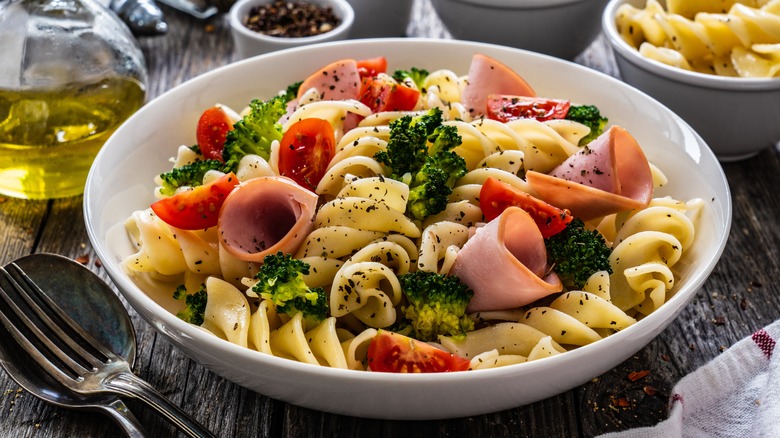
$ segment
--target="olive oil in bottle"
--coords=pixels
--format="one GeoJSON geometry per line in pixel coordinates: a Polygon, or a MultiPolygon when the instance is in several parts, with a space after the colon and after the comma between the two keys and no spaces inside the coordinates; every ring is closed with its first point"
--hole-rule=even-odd
{"type": "Polygon", "coordinates": [[[54,90],[8,90],[0,88],[0,194],[21,198],[42,199],[77,195],[82,193],[89,169],[98,151],[118,126],[143,104],[145,97],[144,86],[135,79],[114,77],[90,84],[80,84],[61,87],[54,90]]]}

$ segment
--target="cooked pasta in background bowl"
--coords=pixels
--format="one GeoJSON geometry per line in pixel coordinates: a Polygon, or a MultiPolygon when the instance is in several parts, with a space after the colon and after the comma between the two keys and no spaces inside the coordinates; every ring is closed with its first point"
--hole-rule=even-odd
{"type": "Polygon", "coordinates": [[[657,99],[681,116],[701,135],[722,161],[734,161],[749,158],[780,141],[780,57],[780,0],[699,1],[613,0],[606,6],[602,19],[602,28],[613,51],[623,80],[657,99]]]}
{"type": "Polygon", "coordinates": [[[386,39],[331,43],[269,54],[227,66],[187,82],[149,103],[116,132],[96,159],[86,186],[84,207],[89,237],[111,278],[133,308],[160,333],[195,360],[228,379],[273,398],[327,412],[373,418],[434,419],[483,414],[537,401],[577,386],[617,365],[650,341],[674,319],[702,286],[724,249],[732,217],[727,181],[711,149],[684,121],[653,99],[620,81],[577,65],[521,50],[477,43],[418,39],[386,39]],[[573,263],[567,242],[585,238],[595,251],[573,263]]]}

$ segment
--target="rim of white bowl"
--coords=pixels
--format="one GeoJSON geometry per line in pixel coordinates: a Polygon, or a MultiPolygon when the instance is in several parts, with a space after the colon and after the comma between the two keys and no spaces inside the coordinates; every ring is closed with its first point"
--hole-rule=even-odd
{"type": "Polygon", "coordinates": [[[274,0],[239,0],[230,7],[229,14],[229,21],[231,26],[242,34],[254,39],[265,42],[276,44],[293,44],[297,45],[303,43],[308,44],[320,42],[329,38],[336,34],[346,32],[353,24],[355,17],[354,10],[346,0],[309,0],[313,3],[320,5],[332,7],[334,11],[341,19],[341,23],[329,31],[315,35],[303,37],[278,37],[267,35],[261,32],[253,31],[246,27],[243,21],[244,15],[248,10],[252,6],[270,3],[274,0]]]}
{"type": "Polygon", "coordinates": [[[617,8],[625,3],[635,3],[628,0],[611,0],[605,8],[602,17],[602,30],[613,50],[627,61],[642,69],[654,74],[671,80],[705,88],[721,90],[741,90],[756,91],[780,89],[780,77],[768,78],[749,78],[720,76],[694,72],[671,66],[648,58],[641,55],[638,50],[629,45],[618,33],[614,18],[617,8]]]}

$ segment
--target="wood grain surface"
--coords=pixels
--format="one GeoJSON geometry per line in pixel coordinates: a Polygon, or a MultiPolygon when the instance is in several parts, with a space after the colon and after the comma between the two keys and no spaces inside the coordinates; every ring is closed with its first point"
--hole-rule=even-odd
{"type": "MultiPolygon", "coordinates": [[[[669,394],[674,384],[683,376],[712,359],[734,343],[780,317],[780,287],[773,280],[780,277],[780,222],[780,152],[769,148],[753,159],[724,166],[732,190],[734,217],[730,238],[722,259],[698,295],[660,336],[624,363],[581,387],[540,402],[493,414],[442,421],[380,421],[328,414],[279,402],[240,387],[208,371],[161,338],[134,311],[130,310],[138,339],[138,356],[134,371],[222,437],[443,437],[466,436],[493,437],[589,437],[609,431],[654,424],[666,417],[669,394]],[[637,371],[648,371],[645,376],[634,380],[628,376],[637,371]]],[[[0,262],[4,264],[23,255],[38,252],[52,252],[76,258],[107,279],[89,243],[84,226],[81,197],[47,201],[29,201],[0,197],[0,262]]],[[[224,15],[203,23],[162,5],[171,29],[166,36],[140,39],[148,65],[150,98],[202,73],[236,60],[224,15]]],[[[48,405],[25,392],[0,371],[0,437],[112,437],[122,432],[102,414],[69,410],[48,405]]],[[[416,0],[409,36],[449,38],[427,0],[416,0]]],[[[613,57],[601,37],[575,61],[617,77],[613,57]]],[[[152,437],[178,436],[176,431],[154,413],[131,400],[127,402],[152,437]]]]}

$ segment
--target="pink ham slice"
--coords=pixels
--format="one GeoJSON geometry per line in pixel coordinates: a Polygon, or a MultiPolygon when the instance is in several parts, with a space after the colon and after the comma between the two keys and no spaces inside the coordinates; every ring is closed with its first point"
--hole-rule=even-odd
{"type": "Polygon", "coordinates": [[[486,113],[487,98],[491,94],[499,94],[535,97],[536,93],[526,81],[511,69],[497,60],[482,54],[475,54],[472,59],[468,73],[468,82],[463,91],[461,101],[472,116],[476,118],[482,116],[486,113]]]}
{"type": "Polygon", "coordinates": [[[469,239],[458,254],[450,273],[457,276],[474,291],[474,295],[468,307],[467,312],[511,309],[525,305],[551,294],[562,290],[562,285],[556,274],[548,272],[547,255],[544,240],[536,224],[529,214],[517,207],[509,207],[501,215],[478,230],[474,236],[469,239]]]}
{"type": "Polygon", "coordinates": [[[246,181],[237,186],[226,199],[221,209],[218,224],[220,243],[227,252],[241,260],[262,263],[264,256],[281,251],[288,254],[294,252],[313,228],[318,196],[285,177],[258,177],[246,181]]]}
{"type": "Polygon", "coordinates": [[[306,91],[312,88],[316,88],[320,94],[321,100],[338,100],[357,99],[361,88],[361,79],[358,71],[357,62],[353,59],[343,59],[329,64],[311,75],[301,83],[297,96],[299,100],[306,91]]]}
{"type": "Polygon", "coordinates": [[[544,201],[561,208],[569,209],[574,216],[587,221],[609,214],[627,210],[644,208],[651,200],[653,193],[653,182],[649,164],[641,148],[633,137],[625,129],[614,126],[586,146],[583,150],[571,156],[548,175],[532,171],[528,172],[526,176],[528,182],[544,201]]]}

